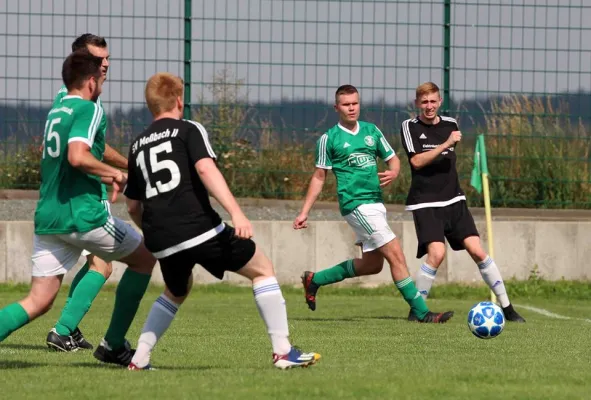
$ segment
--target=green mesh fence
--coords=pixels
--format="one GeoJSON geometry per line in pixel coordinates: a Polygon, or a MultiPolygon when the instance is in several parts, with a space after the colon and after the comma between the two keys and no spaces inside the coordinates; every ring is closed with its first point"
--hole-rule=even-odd
{"type": "MultiPolygon", "coordinates": [[[[186,116],[199,120],[208,130],[219,157],[220,167],[238,196],[301,199],[313,168],[313,149],[316,139],[337,120],[332,105],[335,88],[348,82],[361,89],[362,119],[377,123],[402,158],[403,167],[400,179],[384,192],[387,202],[403,203],[410,181],[409,168],[399,140],[400,123],[414,113],[412,102],[417,84],[434,80],[442,89],[445,114],[456,117],[466,138],[458,148],[460,175],[472,205],[481,205],[481,197],[468,187],[476,133],[486,134],[493,206],[503,207],[591,208],[591,112],[591,42],[585,39],[590,33],[591,4],[577,0],[524,1],[388,1],[194,0],[161,2],[136,0],[92,2],[88,1],[27,0],[0,7],[0,75],[0,182],[3,187],[37,187],[33,141],[39,137],[51,99],[60,84],[60,65],[74,37],[86,31],[106,36],[113,60],[103,98],[111,123],[107,141],[125,152],[129,139],[150,121],[143,105],[143,83],[153,72],[166,70],[183,76],[186,82],[186,116]]],[[[334,199],[334,180],[330,179],[323,198],[334,199]]]]}

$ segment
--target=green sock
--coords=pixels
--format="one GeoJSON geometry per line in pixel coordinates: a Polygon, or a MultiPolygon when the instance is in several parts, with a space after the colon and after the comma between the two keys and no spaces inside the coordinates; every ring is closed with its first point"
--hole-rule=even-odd
{"type": "Polygon", "coordinates": [[[90,270],[86,273],[78,283],[69,302],[65,306],[59,319],[55,326],[56,331],[60,335],[69,335],[75,330],[82,319],[86,314],[90,308],[93,301],[105,283],[106,279],[100,272],[90,270]]]}
{"type": "Polygon", "coordinates": [[[118,285],[116,293],[115,304],[110,324],[106,334],[104,338],[112,349],[117,349],[124,345],[125,341],[125,336],[132,322],[139,307],[142,298],[148,286],[151,275],[142,274],[126,269],[118,285]]]}
{"type": "Polygon", "coordinates": [[[23,307],[18,303],[13,303],[0,310],[0,343],[5,339],[13,332],[25,325],[29,322],[29,317],[27,313],[23,307]]]}
{"type": "Polygon", "coordinates": [[[354,268],[353,259],[348,260],[344,261],[337,265],[327,269],[314,273],[312,281],[316,284],[320,286],[326,285],[334,283],[339,282],[345,279],[355,277],[355,272],[354,268]]]}
{"type": "Polygon", "coordinates": [[[69,302],[70,302],[76,287],[89,270],[89,264],[87,261],[82,268],[77,273],[72,281],[68,295],[68,296],[65,303],[64,309],[68,306],[69,302]]]}
{"type": "Polygon", "coordinates": [[[409,304],[414,315],[421,320],[422,320],[429,311],[425,301],[421,295],[418,291],[411,277],[395,282],[395,284],[398,289],[407,303],[409,304]]]}

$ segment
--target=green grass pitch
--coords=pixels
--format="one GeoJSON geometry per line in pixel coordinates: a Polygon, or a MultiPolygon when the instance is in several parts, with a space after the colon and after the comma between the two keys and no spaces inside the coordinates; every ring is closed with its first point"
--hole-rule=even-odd
{"type": "MultiPolygon", "coordinates": [[[[520,325],[507,323],[502,334],[493,340],[478,339],[468,331],[466,320],[470,305],[485,299],[486,289],[464,295],[456,290],[443,291],[428,303],[433,310],[453,309],[456,313],[451,322],[443,325],[425,325],[406,322],[407,306],[393,288],[370,290],[337,288],[321,289],[318,298],[318,309],[312,313],[305,305],[301,289],[285,288],[292,342],[307,351],[317,351],[323,356],[318,364],[306,369],[279,371],[272,366],[270,344],[249,288],[221,286],[196,287],[188,300],[180,309],[170,329],[156,347],[152,360],[157,371],[128,371],[120,367],[101,365],[88,350],[70,354],[50,352],[45,345],[45,336],[57,318],[68,290],[63,289],[50,313],[11,335],[0,347],[1,398],[13,399],[250,399],[583,399],[591,393],[591,321],[591,304],[583,287],[576,296],[516,296],[513,303],[541,308],[571,319],[561,319],[517,307],[528,322],[520,325]]],[[[99,295],[80,327],[90,342],[96,345],[106,329],[114,301],[114,287],[107,287],[99,295]]],[[[160,289],[151,288],[146,295],[128,337],[134,346],[153,300],[159,295],[160,289]]],[[[0,286],[0,307],[26,294],[26,286],[0,286]]]]}

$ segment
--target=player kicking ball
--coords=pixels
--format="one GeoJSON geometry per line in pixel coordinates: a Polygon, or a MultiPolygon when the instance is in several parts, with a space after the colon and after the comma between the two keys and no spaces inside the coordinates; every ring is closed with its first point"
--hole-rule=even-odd
{"type": "Polygon", "coordinates": [[[167,73],[158,73],[148,80],[145,90],[146,103],[154,118],[152,124],[132,142],[129,153],[129,176],[125,192],[130,216],[143,231],[147,247],[159,261],[166,288],[152,306],[139,339],[137,349],[128,367],[131,370],[151,369],[150,356],[158,340],[169,327],[180,306],[188,296],[192,283],[192,269],[198,263],[217,278],[222,279],[225,271],[236,272],[252,281],[254,297],[259,312],[266,325],[273,349],[273,365],[278,368],[306,367],[317,362],[320,357],[318,353],[306,353],[290,344],[286,305],[271,262],[251,238],[253,233],[251,224],[241,210],[215,163],[216,156],[210,143],[205,128],[199,123],[183,119],[183,82],[181,78],[167,73]],[[225,224],[210,204],[209,193],[213,196],[231,216],[233,227],[225,224]]]}
{"type": "MultiPolygon", "coordinates": [[[[456,156],[455,147],[463,139],[455,119],[437,114],[442,102],[438,86],[430,81],[417,87],[415,104],[420,111],[419,117],[403,121],[401,128],[401,139],[408,158],[411,169],[412,180],[406,203],[406,210],[412,212],[418,241],[417,258],[427,255],[426,261],[422,265],[416,282],[421,295],[426,299],[436,276],[437,270],[446,254],[445,243],[446,239],[454,251],[466,250],[477,265],[483,279],[497,297],[503,310],[506,320],[517,322],[525,322],[510,303],[500,271],[492,258],[483,250],[475,223],[466,203],[466,197],[460,186],[456,166],[456,156]]],[[[414,320],[412,310],[407,319],[414,320]]]]}
{"type": "Polygon", "coordinates": [[[382,187],[389,185],[399,175],[400,161],[380,130],[373,124],[358,120],[360,113],[359,93],[354,86],[345,85],[338,88],[335,95],[335,109],[339,116],[339,123],[323,134],[317,142],[316,151],[316,168],[311,180],[303,206],[293,225],[294,229],[306,229],[309,212],[322,190],[328,171],[332,169],[337,181],[337,190],[340,212],[357,236],[356,244],[362,247],[362,257],[344,261],[337,265],[316,273],[305,271],[302,277],[307,305],[313,312],[316,308],[316,300],[317,292],[320,287],[358,276],[378,274],[382,270],[385,258],[389,263],[393,280],[397,288],[411,308],[411,312],[418,321],[426,323],[444,323],[453,316],[453,311],[439,313],[430,311],[418,291],[409,273],[399,240],[389,227],[382,198],[382,187]],[[378,173],[376,161],[379,156],[388,166],[388,170],[378,173]]]}

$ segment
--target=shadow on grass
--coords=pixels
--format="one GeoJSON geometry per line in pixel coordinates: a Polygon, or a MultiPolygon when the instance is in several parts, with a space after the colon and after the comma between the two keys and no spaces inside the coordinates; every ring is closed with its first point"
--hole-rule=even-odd
{"type": "Polygon", "coordinates": [[[369,320],[373,319],[380,320],[399,320],[406,321],[408,317],[394,316],[355,316],[351,317],[338,317],[332,318],[320,317],[316,318],[312,317],[292,317],[288,320],[298,321],[315,322],[355,322],[365,320],[369,320]]]}
{"type": "Polygon", "coordinates": [[[17,369],[44,367],[48,366],[50,364],[44,363],[34,362],[22,361],[18,361],[0,360],[0,370],[17,369]]]}
{"type": "Polygon", "coordinates": [[[48,349],[46,345],[40,345],[18,344],[1,344],[0,348],[6,349],[21,350],[40,350],[47,351],[48,349]]]}
{"type": "MultiPolygon", "coordinates": [[[[179,371],[183,370],[192,371],[202,371],[215,369],[219,369],[220,367],[209,366],[205,365],[201,366],[200,365],[194,366],[178,366],[158,365],[154,365],[155,371],[161,371],[172,370],[179,371]]],[[[77,362],[66,365],[68,366],[85,368],[108,369],[126,371],[128,369],[118,365],[101,363],[97,361],[98,362],[77,362]]]]}

